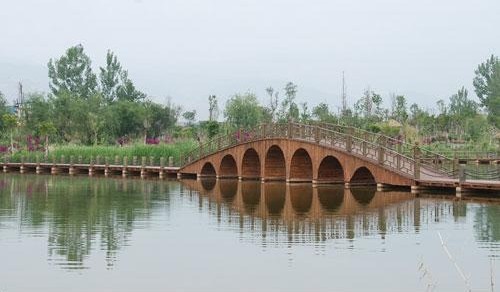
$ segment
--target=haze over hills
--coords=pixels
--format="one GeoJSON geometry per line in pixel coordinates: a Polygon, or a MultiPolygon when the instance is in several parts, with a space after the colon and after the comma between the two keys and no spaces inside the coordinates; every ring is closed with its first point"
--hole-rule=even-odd
{"type": "Polygon", "coordinates": [[[226,0],[203,1],[199,0],[175,1],[141,0],[86,1],[84,6],[79,1],[31,0],[8,1],[0,12],[0,31],[2,38],[0,49],[0,89],[11,100],[17,95],[17,82],[22,81],[27,91],[49,89],[46,65],[49,59],[60,57],[68,47],[82,43],[95,68],[103,64],[106,51],[110,49],[115,52],[137,87],[161,103],[169,96],[186,109],[196,109],[203,120],[207,115],[206,100],[211,93],[217,95],[222,105],[235,92],[255,91],[262,102],[267,102],[264,88],[271,86],[281,90],[289,80],[299,85],[297,102],[307,101],[311,105],[327,101],[333,109],[340,105],[341,79],[342,70],[346,72],[348,98],[351,104],[360,97],[367,86],[382,95],[387,105],[391,92],[405,95],[410,103],[417,102],[424,107],[434,107],[437,99],[446,99],[465,85],[473,96],[472,80],[476,66],[492,54],[499,55],[500,39],[495,37],[499,24],[500,1],[494,0],[467,1],[445,0],[439,2],[427,0],[407,3],[391,0],[369,1],[286,1],[282,0],[237,2],[226,0]]]}

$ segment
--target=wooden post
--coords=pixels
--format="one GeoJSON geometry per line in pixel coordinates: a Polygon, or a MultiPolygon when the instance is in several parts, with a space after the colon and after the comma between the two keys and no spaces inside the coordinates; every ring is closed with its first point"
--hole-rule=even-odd
{"type": "Polygon", "coordinates": [[[146,166],[146,158],[147,157],[143,156],[141,162],[141,166],[144,167],[146,166]]]}
{"type": "Polygon", "coordinates": [[[353,128],[351,127],[349,127],[347,132],[346,141],[346,148],[347,152],[351,152],[352,150],[352,140],[353,128]]]}
{"type": "Polygon", "coordinates": [[[456,150],[454,150],[453,159],[453,169],[452,169],[454,174],[455,174],[457,170],[458,172],[459,163],[458,156],[456,150]]]}
{"type": "Polygon", "coordinates": [[[421,154],[418,142],[415,142],[415,144],[413,148],[414,167],[414,178],[416,179],[420,179],[420,158],[421,154]]]}
{"type": "Polygon", "coordinates": [[[464,164],[459,164],[459,174],[458,172],[459,184],[460,184],[464,183],[466,180],[466,174],[465,169],[466,165],[464,164]]]}
{"type": "Polygon", "coordinates": [[[65,156],[63,155],[62,154],[60,158],[61,160],[61,164],[64,164],[65,162],[65,156]]]}
{"type": "Polygon", "coordinates": [[[174,158],[175,157],[172,156],[168,157],[168,165],[169,167],[173,167],[174,165],[174,158]]]}
{"type": "Polygon", "coordinates": [[[133,160],[132,163],[133,165],[137,165],[138,164],[137,157],[138,156],[133,156],[133,160]]]}
{"type": "Polygon", "coordinates": [[[382,165],[384,164],[385,154],[385,148],[381,145],[379,145],[378,148],[378,163],[382,165]]]}
{"type": "Polygon", "coordinates": [[[80,155],[78,158],[78,164],[82,164],[83,160],[83,157],[80,155]]]}
{"type": "Polygon", "coordinates": [[[119,165],[120,161],[119,157],[117,154],[115,157],[115,162],[114,160],[115,165],[119,165]]]}
{"type": "Polygon", "coordinates": [[[97,155],[96,160],[96,164],[99,165],[101,164],[101,159],[100,155],[97,155]]]}
{"type": "Polygon", "coordinates": [[[317,124],[315,127],[315,142],[319,144],[321,139],[320,138],[320,128],[317,124]]]}

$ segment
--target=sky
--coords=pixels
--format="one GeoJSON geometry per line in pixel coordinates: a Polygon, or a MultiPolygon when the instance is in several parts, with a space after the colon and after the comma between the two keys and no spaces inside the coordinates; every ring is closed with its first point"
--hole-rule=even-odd
{"type": "Polygon", "coordinates": [[[0,0],[0,90],[11,100],[16,97],[17,83],[21,80],[26,91],[48,91],[47,63],[49,59],[60,57],[68,47],[81,43],[92,60],[95,70],[104,63],[107,50],[115,52],[137,87],[156,101],[164,103],[169,99],[187,110],[195,109],[201,119],[208,117],[208,96],[215,93],[221,107],[235,93],[254,92],[264,104],[269,102],[264,89],[270,86],[281,91],[289,80],[298,85],[298,102],[307,102],[311,106],[326,101],[334,111],[341,105],[342,72],[345,72],[348,102],[353,105],[367,87],[380,94],[388,105],[391,93],[406,95],[409,104],[416,102],[426,108],[433,108],[438,99],[447,99],[464,85],[475,99],[472,83],[475,68],[492,54],[500,55],[500,1],[496,0],[344,0],[174,0],[0,0]]]}

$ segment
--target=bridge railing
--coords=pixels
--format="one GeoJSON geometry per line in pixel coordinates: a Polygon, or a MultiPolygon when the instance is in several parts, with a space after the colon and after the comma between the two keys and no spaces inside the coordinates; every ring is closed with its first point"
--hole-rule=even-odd
{"type": "Polygon", "coordinates": [[[221,135],[204,143],[181,159],[181,165],[185,165],[211,154],[242,143],[271,138],[286,138],[303,140],[320,144],[324,146],[337,148],[363,157],[398,172],[419,179],[422,172],[429,177],[450,178],[458,178],[458,159],[420,148],[417,144],[413,145],[381,134],[346,126],[321,123],[305,124],[289,122],[290,123],[263,124],[249,131],[240,130],[226,135],[221,135]]]}
{"type": "Polygon", "coordinates": [[[418,147],[418,145],[413,145],[402,140],[393,138],[380,133],[376,133],[361,129],[342,125],[338,125],[327,123],[312,122],[313,125],[332,130],[336,132],[346,133],[352,135],[354,139],[358,139],[362,141],[370,142],[377,145],[390,150],[391,153],[398,153],[406,157],[411,157],[415,159],[419,159],[421,166],[439,174],[454,177],[458,177],[458,162],[456,158],[418,147]]]}

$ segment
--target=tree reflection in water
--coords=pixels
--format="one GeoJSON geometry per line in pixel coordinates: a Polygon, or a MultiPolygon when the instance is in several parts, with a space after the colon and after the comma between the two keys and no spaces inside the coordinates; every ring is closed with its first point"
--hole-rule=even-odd
{"type": "Polygon", "coordinates": [[[92,249],[96,249],[95,245],[105,252],[108,266],[112,266],[118,250],[127,243],[129,236],[134,229],[143,228],[137,222],[145,222],[150,216],[154,206],[152,202],[160,200],[165,204],[169,204],[169,196],[162,195],[169,186],[164,184],[144,181],[100,178],[45,176],[19,176],[14,175],[0,177],[0,218],[9,218],[20,223],[20,232],[33,233],[33,229],[48,229],[48,248],[49,258],[55,263],[65,264],[67,268],[84,268],[83,262],[90,253],[92,249]]]}
{"type": "MultiPolygon", "coordinates": [[[[186,193],[198,202],[196,208],[187,211],[208,214],[207,226],[212,226],[210,220],[216,220],[220,230],[238,230],[242,240],[250,241],[263,246],[287,246],[305,244],[320,245],[331,239],[346,239],[351,242],[360,237],[371,236],[382,238],[394,233],[419,233],[422,227],[446,221],[465,222],[469,215],[473,219],[476,238],[484,247],[500,249],[500,204],[479,203],[438,198],[434,196],[417,197],[407,192],[396,191],[378,192],[374,189],[345,189],[341,186],[323,186],[313,187],[309,184],[262,183],[258,181],[214,180],[171,182],[149,180],[52,176],[0,175],[0,231],[13,228],[26,235],[47,234],[49,260],[66,268],[85,268],[85,261],[94,250],[105,251],[108,266],[113,266],[119,250],[128,244],[134,230],[145,228],[162,212],[170,212],[172,200],[180,200],[186,193]]],[[[188,205],[176,205],[176,208],[192,208],[188,205]]]]}

